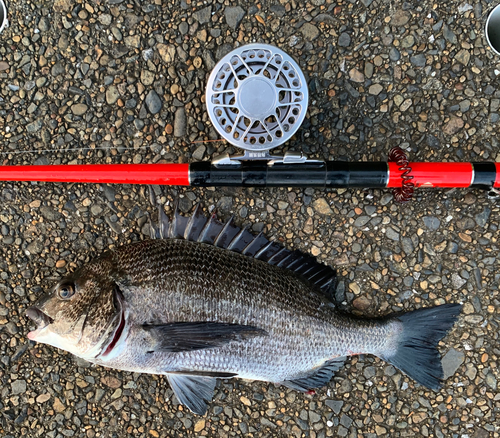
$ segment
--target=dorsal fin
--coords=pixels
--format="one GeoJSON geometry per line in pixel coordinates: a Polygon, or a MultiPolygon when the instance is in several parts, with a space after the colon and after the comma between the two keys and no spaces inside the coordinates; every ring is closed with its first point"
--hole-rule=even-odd
{"type": "Polygon", "coordinates": [[[177,238],[209,244],[243,254],[289,270],[296,273],[306,280],[320,289],[327,297],[333,301],[336,285],[336,271],[330,267],[320,263],[313,257],[297,250],[293,251],[285,248],[277,242],[268,240],[262,233],[254,235],[246,228],[241,228],[235,225],[233,216],[225,223],[220,222],[216,217],[215,210],[207,219],[198,203],[191,217],[181,216],[176,202],[172,221],[164,212],[163,207],[159,206],[158,225],[150,223],[152,238],[177,238]]]}

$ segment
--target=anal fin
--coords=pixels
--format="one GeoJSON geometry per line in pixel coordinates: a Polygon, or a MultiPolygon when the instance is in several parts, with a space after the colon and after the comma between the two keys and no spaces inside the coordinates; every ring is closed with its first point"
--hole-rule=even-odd
{"type": "Polygon", "coordinates": [[[207,402],[211,401],[212,399],[216,383],[216,378],[212,377],[191,375],[171,374],[166,374],[170,385],[180,403],[185,406],[197,415],[204,415],[207,410],[207,402]]]}
{"type": "Polygon", "coordinates": [[[337,371],[344,365],[346,358],[343,356],[327,361],[322,367],[314,369],[300,377],[281,382],[281,384],[290,388],[304,392],[306,392],[311,389],[318,388],[326,385],[331,379],[335,373],[337,371]]]}

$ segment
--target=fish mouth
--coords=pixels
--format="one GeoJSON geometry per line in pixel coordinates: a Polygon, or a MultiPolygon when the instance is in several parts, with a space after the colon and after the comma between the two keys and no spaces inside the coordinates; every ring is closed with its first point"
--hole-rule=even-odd
{"type": "Polygon", "coordinates": [[[45,328],[50,324],[54,322],[53,318],[52,318],[36,307],[29,307],[26,311],[26,316],[32,320],[37,326],[36,330],[30,331],[28,334],[28,338],[31,340],[35,340],[36,336],[45,328]]]}

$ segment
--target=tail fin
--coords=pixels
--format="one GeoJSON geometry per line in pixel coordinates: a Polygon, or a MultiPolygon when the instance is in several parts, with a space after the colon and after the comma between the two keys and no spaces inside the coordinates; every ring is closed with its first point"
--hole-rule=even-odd
{"type": "Polygon", "coordinates": [[[400,336],[396,352],[392,355],[384,356],[383,359],[389,362],[422,385],[432,389],[438,389],[441,385],[443,377],[443,371],[440,355],[436,347],[439,342],[453,326],[461,312],[462,304],[447,304],[431,308],[423,308],[394,318],[403,323],[403,330],[400,336]]]}

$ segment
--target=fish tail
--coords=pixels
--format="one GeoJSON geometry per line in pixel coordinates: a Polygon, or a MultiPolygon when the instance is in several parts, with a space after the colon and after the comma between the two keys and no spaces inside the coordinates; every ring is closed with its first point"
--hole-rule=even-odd
{"type": "Polygon", "coordinates": [[[424,308],[398,316],[394,319],[402,324],[402,330],[399,334],[394,347],[390,353],[383,354],[381,357],[424,386],[433,389],[437,389],[441,386],[444,375],[440,356],[437,345],[452,327],[456,321],[463,305],[457,304],[447,304],[430,308],[424,308]]]}

